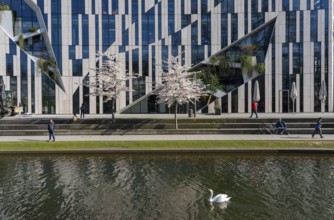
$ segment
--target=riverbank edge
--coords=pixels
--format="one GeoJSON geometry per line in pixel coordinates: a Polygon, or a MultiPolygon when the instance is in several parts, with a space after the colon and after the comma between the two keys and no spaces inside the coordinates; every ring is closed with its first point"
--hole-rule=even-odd
{"type": "Polygon", "coordinates": [[[195,148],[167,149],[111,149],[104,148],[100,149],[82,149],[52,150],[12,150],[0,151],[0,155],[22,155],[20,154],[29,155],[40,155],[77,154],[141,154],[217,154],[215,153],[224,154],[232,154],[236,153],[249,154],[334,154],[334,149],[322,148],[275,148],[271,149],[265,148],[250,148],[246,149],[236,148],[195,148]]]}

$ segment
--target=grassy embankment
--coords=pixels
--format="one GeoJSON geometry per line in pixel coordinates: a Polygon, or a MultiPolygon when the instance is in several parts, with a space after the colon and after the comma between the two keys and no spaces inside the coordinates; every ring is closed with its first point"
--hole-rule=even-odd
{"type": "Polygon", "coordinates": [[[43,142],[0,142],[0,151],[43,150],[69,150],[92,149],[111,149],[115,148],[120,149],[166,149],[189,148],[238,148],[242,149],[259,148],[266,148],[270,149],[281,148],[325,148],[334,149],[334,141],[318,140],[276,140],[271,141],[263,140],[209,140],[203,141],[196,140],[192,141],[100,141],[62,141],[53,143],[43,142]]]}

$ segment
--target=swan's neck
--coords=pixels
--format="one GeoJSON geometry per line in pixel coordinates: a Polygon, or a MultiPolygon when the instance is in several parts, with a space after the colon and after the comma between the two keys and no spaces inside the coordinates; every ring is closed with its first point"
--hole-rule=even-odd
{"type": "Polygon", "coordinates": [[[213,195],[213,191],[210,191],[210,201],[212,201],[213,195]]]}

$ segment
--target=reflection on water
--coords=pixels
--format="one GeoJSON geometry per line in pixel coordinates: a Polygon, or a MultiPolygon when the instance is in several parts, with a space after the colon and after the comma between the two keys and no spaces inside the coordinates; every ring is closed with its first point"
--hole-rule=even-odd
{"type": "Polygon", "coordinates": [[[276,156],[272,155],[254,156],[222,155],[146,155],[121,155],[39,156],[1,156],[0,165],[0,219],[160,219],[331,219],[334,215],[334,158],[327,156],[306,156],[296,155],[276,156]],[[208,200],[210,194],[207,188],[212,188],[215,194],[225,193],[232,197],[228,203],[211,205],[208,200]]]}

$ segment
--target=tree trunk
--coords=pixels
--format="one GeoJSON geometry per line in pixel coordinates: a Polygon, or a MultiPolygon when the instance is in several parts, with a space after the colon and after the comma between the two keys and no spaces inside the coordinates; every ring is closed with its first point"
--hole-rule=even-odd
{"type": "Polygon", "coordinates": [[[174,115],[175,119],[175,129],[178,129],[178,125],[177,116],[177,111],[178,105],[179,104],[175,103],[175,111],[174,115]]]}

